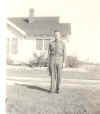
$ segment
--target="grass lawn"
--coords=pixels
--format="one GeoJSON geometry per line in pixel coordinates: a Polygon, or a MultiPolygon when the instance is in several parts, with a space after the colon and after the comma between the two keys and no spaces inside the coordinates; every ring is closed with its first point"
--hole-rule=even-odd
{"type": "MultiPolygon", "coordinates": [[[[16,84],[14,85],[7,85],[7,97],[6,108],[7,114],[100,114],[100,86],[94,88],[89,85],[88,87],[84,86],[82,87],[68,86],[61,88],[61,90],[59,94],[52,94],[48,92],[49,88],[50,87],[41,87],[25,85],[20,85],[16,84]]],[[[95,80],[100,80],[100,66],[93,68],[95,67],[86,66],[87,72],[83,72],[75,70],[63,71],[62,77],[69,79],[76,79],[95,80]]],[[[21,69],[9,68],[11,69],[7,69],[7,78],[12,77],[31,77],[29,78],[36,77],[44,77],[42,78],[48,77],[48,70],[42,70],[30,69],[30,68],[27,70],[23,68],[21,69]]]]}
{"type": "Polygon", "coordinates": [[[100,88],[96,87],[98,88],[93,89],[92,87],[84,88],[79,88],[71,87],[61,88],[60,93],[58,94],[52,94],[48,92],[49,87],[43,87],[45,88],[40,87],[24,85],[8,85],[7,88],[7,96],[8,98],[6,104],[6,108],[7,114],[100,114],[100,88]]]}
{"type": "MultiPolygon", "coordinates": [[[[77,79],[92,80],[100,80],[100,64],[99,66],[87,65],[89,66],[85,66],[85,68],[79,68],[81,69],[75,68],[70,69],[66,68],[67,69],[63,71],[62,76],[63,77],[69,79],[77,79]]],[[[26,67],[28,68],[20,67],[22,68],[16,67],[10,67],[12,68],[8,68],[7,71],[7,77],[13,77],[11,76],[18,77],[30,77],[28,78],[32,77],[30,78],[35,77],[48,77],[48,69],[37,69],[26,67]]]]}

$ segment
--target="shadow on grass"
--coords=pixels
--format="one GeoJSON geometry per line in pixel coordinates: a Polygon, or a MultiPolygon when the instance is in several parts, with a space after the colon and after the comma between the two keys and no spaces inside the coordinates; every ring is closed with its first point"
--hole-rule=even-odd
{"type": "Polygon", "coordinates": [[[32,85],[21,84],[21,86],[24,86],[29,89],[34,89],[45,92],[49,93],[51,91],[48,89],[46,89],[38,86],[32,85]]]}

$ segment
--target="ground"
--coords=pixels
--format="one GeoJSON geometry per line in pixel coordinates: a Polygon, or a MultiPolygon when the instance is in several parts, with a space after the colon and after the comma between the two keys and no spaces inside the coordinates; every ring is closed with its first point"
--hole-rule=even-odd
{"type": "Polygon", "coordinates": [[[49,88],[47,87],[42,87],[23,85],[9,85],[11,86],[7,86],[7,96],[8,98],[6,102],[7,106],[7,114],[100,114],[100,88],[95,88],[95,89],[90,87],[86,88],[79,88],[71,87],[61,88],[59,94],[51,93],[48,92],[49,88]]]}
{"type": "Polygon", "coordinates": [[[62,78],[65,79],[70,79],[63,82],[67,85],[65,86],[61,86],[59,94],[49,93],[49,86],[43,81],[46,79],[50,79],[50,77],[48,75],[48,71],[43,69],[39,69],[21,68],[16,67],[18,68],[8,68],[7,71],[7,87],[6,98],[7,96],[6,103],[6,108],[7,114],[100,114],[100,67],[95,68],[93,67],[86,67],[88,70],[82,70],[68,69],[64,71],[63,70],[63,74],[62,78]],[[36,84],[34,79],[37,79],[37,77],[41,80],[42,78],[42,82],[46,84],[42,85],[37,83],[36,84]],[[19,80],[16,83],[15,79],[19,80]],[[10,83],[13,82],[10,80],[13,80],[14,83],[10,83]],[[19,83],[20,80],[23,83],[19,83]],[[78,85],[78,86],[75,85],[79,84],[78,85]],[[70,84],[71,81],[71,86],[70,84]],[[95,84],[94,82],[95,80],[95,84]]]}
{"type": "MultiPolygon", "coordinates": [[[[62,77],[69,79],[76,79],[91,80],[100,80],[100,74],[99,76],[100,72],[100,65],[86,65],[82,66],[82,68],[67,68],[63,70],[62,77]]],[[[7,78],[14,77],[26,77],[31,78],[36,77],[40,77],[45,78],[43,77],[48,77],[48,69],[46,68],[34,68],[19,66],[21,67],[17,66],[18,67],[14,66],[7,66],[7,78]]]]}

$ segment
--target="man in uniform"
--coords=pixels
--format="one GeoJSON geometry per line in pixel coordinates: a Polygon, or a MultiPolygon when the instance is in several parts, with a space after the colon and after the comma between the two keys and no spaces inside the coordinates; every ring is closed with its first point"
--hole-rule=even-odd
{"type": "Polygon", "coordinates": [[[61,72],[62,68],[65,64],[63,63],[65,63],[66,55],[66,48],[64,43],[61,38],[61,35],[59,31],[54,31],[54,41],[50,42],[49,45],[48,51],[49,59],[49,73],[51,77],[51,86],[50,91],[53,92],[59,93],[59,89],[61,78],[61,72]]]}

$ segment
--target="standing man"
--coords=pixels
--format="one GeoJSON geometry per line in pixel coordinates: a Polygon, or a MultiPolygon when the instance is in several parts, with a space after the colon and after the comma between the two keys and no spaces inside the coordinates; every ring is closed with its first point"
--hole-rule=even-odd
{"type": "Polygon", "coordinates": [[[64,43],[61,38],[61,35],[59,31],[54,31],[54,41],[50,42],[49,45],[48,51],[49,59],[49,73],[51,77],[51,86],[50,91],[53,92],[59,93],[59,89],[61,78],[61,74],[62,68],[65,64],[63,63],[65,63],[66,55],[66,48],[64,43]]]}

